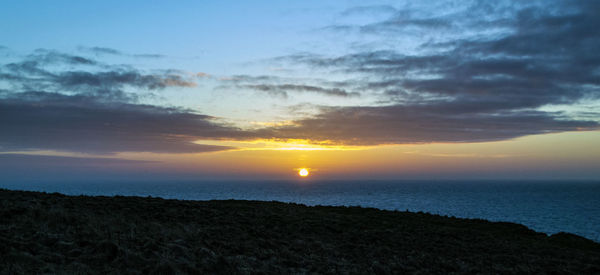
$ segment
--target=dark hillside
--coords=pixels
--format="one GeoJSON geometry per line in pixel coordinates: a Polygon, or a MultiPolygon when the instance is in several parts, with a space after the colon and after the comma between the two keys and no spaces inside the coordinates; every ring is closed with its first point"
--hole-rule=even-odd
{"type": "Polygon", "coordinates": [[[313,207],[275,202],[243,201],[184,201],[134,197],[93,197],[0,190],[0,273],[90,273],[105,274],[110,272],[129,273],[255,273],[259,272],[278,273],[495,273],[600,273],[600,244],[572,234],[561,233],[549,237],[518,224],[452,218],[420,213],[398,212],[352,207],[313,207]]]}

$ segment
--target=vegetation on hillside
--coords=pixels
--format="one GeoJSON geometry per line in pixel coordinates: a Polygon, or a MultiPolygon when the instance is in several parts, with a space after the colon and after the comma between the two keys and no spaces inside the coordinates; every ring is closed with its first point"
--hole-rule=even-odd
{"type": "Polygon", "coordinates": [[[535,232],[519,224],[447,217],[421,213],[390,211],[356,207],[308,206],[276,202],[246,201],[184,201],[155,198],[70,196],[32,192],[0,190],[0,273],[63,273],[104,274],[113,272],[138,274],[214,273],[386,273],[600,273],[600,244],[572,234],[562,233],[550,236],[535,232]]]}

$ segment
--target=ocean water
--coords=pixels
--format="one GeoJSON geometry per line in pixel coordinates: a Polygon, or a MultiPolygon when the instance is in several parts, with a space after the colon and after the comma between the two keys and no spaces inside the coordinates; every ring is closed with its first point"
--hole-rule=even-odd
{"type": "Polygon", "coordinates": [[[520,223],[534,230],[550,234],[563,231],[580,235],[600,242],[600,181],[207,181],[108,182],[54,182],[0,183],[0,188],[37,191],[56,192],[72,195],[106,195],[147,196],[191,200],[235,199],[292,202],[310,205],[337,205],[371,207],[390,210],[399,210],[420,211],[443,215],[468,218],[479,218],[494,221],[504,221],[520,223]]]}

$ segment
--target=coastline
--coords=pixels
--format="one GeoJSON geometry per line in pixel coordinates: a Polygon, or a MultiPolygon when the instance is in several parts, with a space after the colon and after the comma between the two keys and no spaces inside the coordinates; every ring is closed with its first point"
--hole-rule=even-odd
{"type": "Polygon", "coordinates": [[[219,201],[190,201],[143,197],[72,196],[26,191],[13,191],[0,189],[0,242],[7,244],[1,247],[0,273],[105,273],[112,272],[143,273],[253,273],[257,272],[280,273],[402,273],[410,272],[445,273],[551,273],[600,273],[600,243],[568,233],[560,233],[549,236],[531,230],[520,224],[448,217],[422,213],[380,210],[371,208],[332,206],[307,206],[298,204],[277,202],[229,200],[219,201]]]}

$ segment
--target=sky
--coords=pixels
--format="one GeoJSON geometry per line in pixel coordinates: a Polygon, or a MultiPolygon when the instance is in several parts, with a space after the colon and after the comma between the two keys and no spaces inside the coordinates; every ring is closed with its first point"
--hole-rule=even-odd
{"type": "Polygon", "coordinates": [[[0,180],[118,179],[297,179],[299,170],[306,167],[312,179],[600,179],[600,33],[600,1],[441,1],[105,1],[4,1],[0,3],[0,121],[0,180]]]}

